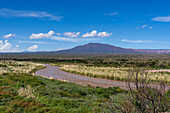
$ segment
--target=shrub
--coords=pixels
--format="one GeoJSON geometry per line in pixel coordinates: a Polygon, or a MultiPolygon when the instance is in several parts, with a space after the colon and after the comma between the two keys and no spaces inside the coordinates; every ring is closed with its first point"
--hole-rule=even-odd
{"type": "Polygon", "coordinates": [[[33,94],[33,88],[32,90],[31,86],[27,86],[27,88],[23,88],[23,87],[18,90],[19,97],[20,96],[28,98],[35,98],[35,96],[33,94]]]}

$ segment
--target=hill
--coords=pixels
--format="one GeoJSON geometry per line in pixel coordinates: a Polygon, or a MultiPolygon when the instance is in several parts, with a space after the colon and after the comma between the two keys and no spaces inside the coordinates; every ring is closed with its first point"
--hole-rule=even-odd
{"type": "Polygon", "coordinates": [[[111,45],[106,44],[94,43],[89,43],[85,45],[77,46],[75,47],[70,49],[57,51],[57,53],[143,53],[143,52],[132,49],[129,49],[118,47],[111,45]]]}

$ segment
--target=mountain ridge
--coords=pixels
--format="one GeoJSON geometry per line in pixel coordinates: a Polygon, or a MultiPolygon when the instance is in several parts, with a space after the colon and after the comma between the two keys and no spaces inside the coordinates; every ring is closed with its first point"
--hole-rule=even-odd
{"type": "Polygon", "coordinates": [[[77,46],[70,49],[62,50],[56,52],[59,53],[78,53],[76,54],[81,53],[165,53],[170,54],[170,50],[169,49],[165,50],[167,49],[154,49],[156,50],[152,49],[136,49],[126,48],[118,47],[113,45],[98,43],[88,43],[88,44],[77,46]]]}
{"type": "Polygon", "coordinates": [[[31,51],[15,52],[6,52],[0,53],[0,54],[9,53],[9,54],[12,53],[21,54],[19,53],[24,54],[38,54],[40,53],[44,54],[42,53],[49,54],[47,53],[54,54],[52,53],[57,54],[106,54],[123,53],[137,53],[152,54],[152,53],[155,54],[170,54],[170,49],[139,49],[125,48],[119,47],[112,45],[100,43],[89,43],[87,44],[81,45],[74,47],[70,49],[67,49],[55,51],[37,51],[31,52],[31,51]]]}

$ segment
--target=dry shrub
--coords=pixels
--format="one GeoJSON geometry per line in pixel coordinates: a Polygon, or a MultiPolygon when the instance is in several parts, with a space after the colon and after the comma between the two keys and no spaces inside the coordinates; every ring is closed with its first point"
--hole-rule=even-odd
{"type": "Polygon", "coordinates": [[[113,102],[113,106],[107,106],[110,108],[111,112],[115,113],[117,111],[124,113],[155,113],[166,112],[169,110],[170,104],[170,100],[168,96],[169,96],[166,92],[166,86],[165,82],[162,81],[158,86],[156,86],[152,84],[150,84],[150,80],[148,76],[148,72],[147,72],[145,67],[141,68],[137,67],[133,67],[135,68],[129,70],[129,73],[127,79],[127,88],[129,92],[129,96],[126,102],[122,103],[119,105],[113,102]]]}
{"type": "Polygon", "coordinates": [[[23,87],[18,90],[19,97],[20,96],[28,98],[35,98],[35,96],[33,94],[33,88],[32,90],[31,86],[28,85],[26,88],[23,88],[23,87]]]}
{"type": "Polygon", "coordinates": [[[49,78],[50,80],[54,80],[54,77],[50,76],[49,78]]]}

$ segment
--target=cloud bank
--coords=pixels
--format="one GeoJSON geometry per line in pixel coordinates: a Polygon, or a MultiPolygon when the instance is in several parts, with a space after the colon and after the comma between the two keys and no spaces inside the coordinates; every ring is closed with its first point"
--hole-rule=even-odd
{"type": "MultiPolygon", "coordinates": [[[[105,32],[98,32],[95,30],[91,31],[93,32],[83,34],[81,37],[79,37],[80,34],[80,32],[64,32],[63,35],[66,37],[60,36],[58,35],[62,35],[59,33],[55,33],[55,32],[51,30],[52,31],[50,31],[47,33],[36,33],[38,34],[32,33],[31,36],[28,38],[33,39],[40,39],[45,38],[61,41],[68,41],[73,42],[86,41],[95,40],[99,40],[96,38],[90,38],[92,39],[88,38],[80,38],[82,37],[108,37],[112,35],[112,33],[108,33],[104,31],[105,32]],[[76,38],[74,37],[78,37],[78,38],[76,38]],[[57,34],[58,36],[56,36],[57,34]]],[[[22,42],[24,41],[20,41],[20,43],[22,42]]]]}

